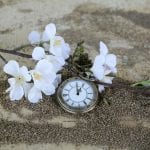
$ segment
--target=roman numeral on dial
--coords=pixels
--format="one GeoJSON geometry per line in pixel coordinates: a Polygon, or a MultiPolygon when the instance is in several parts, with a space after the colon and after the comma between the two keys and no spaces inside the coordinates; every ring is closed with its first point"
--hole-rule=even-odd
{"type": "Polygon", "coordinates": [[[63,98],[64,97],[68,96],[68,94],[62,94],[63,98]]]}

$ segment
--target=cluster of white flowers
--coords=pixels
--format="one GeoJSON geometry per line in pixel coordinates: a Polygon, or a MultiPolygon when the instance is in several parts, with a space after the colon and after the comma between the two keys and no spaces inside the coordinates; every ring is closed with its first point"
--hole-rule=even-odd
{"type": "Polygon", "coordinates": [[[6,91],[10,93],[9,94],[11,100],[20,100],[24,95],[30,102],[34,103],[38,102],[42,97],[42,92],[46,95],[51,95],[55,93],[55,90],[60,82],[61,82],[61,75],[57,74],[59,70],[63,69],[62,68],[65,64],[65,60],[69,57],[70,53],[70,47],[64,40],[61,36],[57,36],[56,33],[56,28],[55,24],[51,23],[45,27],[44,33],[40,34],[40,33],[36,31],[32,31],[29,35],[28,39],[31,44],[36,46],[33,51],[32,56],[32,57],[37,63],[34,69],[29,71],[28,70],[26,66],[19,67],[19,65],[16,61],[12,60],[9,61],[3,68],[4,72],[12,76],[12,77],[8,79],[8,84],[9,82],[10,86],[6,91]],[[39,46],[42,42],[43,45],[45,43],[49,42],[48,47],[48,54],[45,53],[45,49],[44,48],[39,46]]]}
{"type": "MultiPolygon", "coordinates": [[[[106,45],[102,42],[100,40],[100,47],[99,49],[100,53],[95,59],[92,67],[91,70],[92,71],[94,76],[95,76],[95,78],[104,83],[112,84],[112,81],[114,77],[109,76],[110,73],[117,73],[117,67],[116,69],[117,60],[115,55],[114,54],[110,54],[108,53],[108,49],[106,45]]],[[[98,87],[100,94],[103,90],[104,92],[104,85],[99,84],[98,87]]]]}
{"type": "MultiPolygon", "coordinates": [[[[11,76],[8,80],[10,87],[6,90],[9,94],[11,100],[20,100],[24,95],[31,103],[36,103],[42,99],[42,92],[46,95],[50,95],[54,94],[56,89],[61,81],[61,74],[57,73],[62,69],[70,55],[70,47],[68,43],[66,43],[62,37],[56,35],[56,28],[55,24],[51,23],[45,27],[44,33],[40,33],[37,31],[33,31],[29,34],[28,39],[31,44],[35,46],[32,53],[32,58],[37,62],[35,67],[33,70],[29,70],[26,66],[19,67],[19,64],[14,60],[10,60],[3,68],[4,72],[11,76]]],[[[113,54],[108,54],[108,49],[106,45],[102,42],[100,42],[100,53],[95,59],[91,70],[96,79],[104,83],[112,84],[113,77],[109,76],[110,73],[117,73],[116,64],[116,56],[113,54]]],[[[99,92],[102,92],[104,89],[104,85],[98,85],[99,92]]]]}

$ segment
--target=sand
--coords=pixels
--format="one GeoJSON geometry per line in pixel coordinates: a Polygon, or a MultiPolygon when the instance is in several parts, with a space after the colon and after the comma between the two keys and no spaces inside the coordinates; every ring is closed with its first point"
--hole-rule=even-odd
{"type": "Polygon", "coordinates": [[[1,107],[11,113],[15,113],[18,117],[23,119],[23,121],[19,120],[13,121],[1,117],[0,126],[0,145],[9,144],[13,144],[26,143],[30,144],[45,143],[53,143],[57,144],[66,143],[71,143],[77,145],[82,145],[80,144],[89,145],[106,145],[110,148],[124,148],[135,150],[148,150],[150,147],[150,123],[149,119],[150,115],[150,106],[145,104],[149,103],[150,98],[139,94],[134,94],[134,93],[124,89],[118,89],[116,88],[108,89],[105,94],[101,95],[99,98],[99,102],[95,109],[88,113],[80,115],[73,115],[66,112],[57,104],[55,96],[53,97],[45,97],[40,103],[36,104],[30,104],[27,100],[23,100],[16,102],[10,102],[10,101],[4,92],[7,86],[5,82],[1,82],[1,90],[0,94],[1,100],[1,107]],[[69,118],[73,119],[71,121],[68,119],[67,123],[74,122],[73,126],[64,126],[61,121],[62,116],[65,118],[69,118]],[[50,120],[55,117],[59,120],[53,123],[45,120],[50,120]],[[22,108],[27,109],[30,113],[23,113],[22,108]],[[107,101],[111,104],[109,105],[103,102],[107,101]]]}

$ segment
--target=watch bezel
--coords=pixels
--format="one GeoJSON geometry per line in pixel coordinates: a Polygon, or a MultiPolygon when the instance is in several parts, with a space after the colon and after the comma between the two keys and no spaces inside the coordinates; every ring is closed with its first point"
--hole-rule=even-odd
{"type": "Polygon", "coordinates": [[[96,105],[98,101],[98,91],[96,85],[92,82],[85,80],[79,77],[74,77],[67,79],[63,82],[62,83],[58,88],[57,93],[57,100],[61,107],[66,111],[70,113],[76,114],[79,113],[86,113],[92,110],[93,110],[96,105]],[[74,80],[81,80],[88,83],[93,88],[94,100],[88,107],[82,107],[78,108],[72,107],[66,104],[64,100],[63,101],[62,93],[63,87],[69,82],[74,80]]]}

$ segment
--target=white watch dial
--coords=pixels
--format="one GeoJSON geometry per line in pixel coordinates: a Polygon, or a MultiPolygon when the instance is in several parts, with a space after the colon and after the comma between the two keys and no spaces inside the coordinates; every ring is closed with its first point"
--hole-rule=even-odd
{"type": "Polygon", "coordinates": [[[89,82],[78,77],[75,77],[68,79],[63,82],[59,87],[57,93],[57,97],[58,101],[62,107],[64,109],[69,112],[74,113],[80,113],[87,112],[93,109],[97,102],[98,98],[98,92],[96,87],[94,83],[90,82],[89,82]]]}
{"type": "Polygon", "coordinates": [[[62,96],[64,100],[69,106],[74,107],[88,107],[86,106],[90,105],[91,101],[93,101],[94,96],[94,92],[93,89],[90,84],[89,84],[83,80],[73,80],[75,81],[71,81],[66,84],[63,88],[62,92],[62,96]]]}

